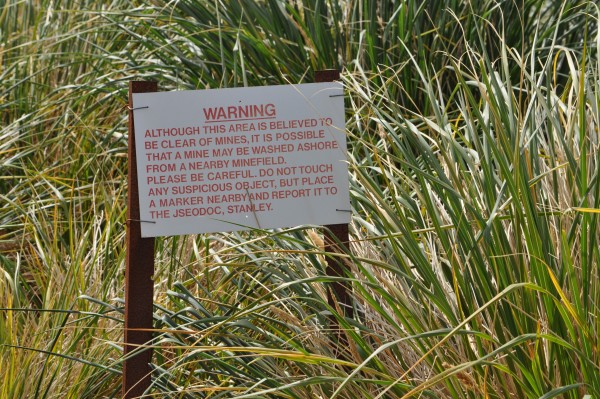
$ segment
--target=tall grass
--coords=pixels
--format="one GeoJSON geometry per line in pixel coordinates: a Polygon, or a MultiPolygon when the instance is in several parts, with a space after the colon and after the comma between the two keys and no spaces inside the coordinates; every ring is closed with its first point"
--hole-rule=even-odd
{"type": "Polygon", "coordinates": [[[347,124],[352,205],[351,253],[343,255],[355,297],[356,319],[346,319],[326,301],[325,257],[321,234],[314,226],[244,233],[174,237],[157,241],[155,331],[152,394],[161,397],[406,398],[410,397],[497,398],[580,397],[600,395],[598,339],[598,213],[600,197],[598,154],[600,66],[598,59],[598,9],[592,1],[515,1],[262,1],[94,2],[38,2],[4,2],[0,8],[0,107],[2,111],[0,201],[0,397],[119,397],[122,278],[124,252],[126,149],[125,114],[126,84],[129,79],[155,79],[164,90],[308,82],[316,69],[340,67],[347,96],[347,124]],[[339,341],[328,320],[335,316],[347,339],[339,341]]]}
{"type": "Polygon", "coordinates": [[[125,83],[119,84],[122,72],[111,53],[120,54],[127,43],[123,31],[113,24],[107,23],[102,15],[103,2],[61,2],[60,9],[55,2],[2,2],[0,24],[2,33],[0,111],[2,121],[0,191],[0,224],[2,287],[0,298],[0,345],[0,397],[99,397],[119,390],[118,371],[111,363],[122,355],[115,345],[122,338],[119,329],[104,315],[95,313],[98,307],[79,298],[84,294],[107,302],[122,295],[121,270],[124,257],[124,195],[123,175],[126,168],[123,99],[125,83]]]}

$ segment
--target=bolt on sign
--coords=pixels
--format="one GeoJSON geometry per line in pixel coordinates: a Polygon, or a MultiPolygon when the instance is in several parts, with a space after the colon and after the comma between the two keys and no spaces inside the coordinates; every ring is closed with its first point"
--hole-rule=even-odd
{"type": "Polygon", "coordinates": [[[289,227],[304,224],[322,225],[349,223],[350,213],[345,128],[343,86],[336,82],[294,85],[148,93],[133,93],[141,227],[142,237],[233,231],[248,229],[289,227]]]}

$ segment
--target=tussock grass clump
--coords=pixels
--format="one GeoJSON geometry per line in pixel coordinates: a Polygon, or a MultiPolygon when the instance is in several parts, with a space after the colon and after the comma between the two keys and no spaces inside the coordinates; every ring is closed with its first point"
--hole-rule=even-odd
{"type": "Polygon", "coordinates": [[[465,398],[577,398],[600,395],[598,250],[600,195],[598,153],[600,67],[597,5],[587,1],[362,1],[294,1],[62,2],[59,10],[52,1],[8,2],[0,7],[0,155],[0,397],[116,397],[120,396],[122,275],[124,258],[126,147],[126,82],[155,79],[164,90],[309,82],[315,69],[341,68],[346,95],[352,216],[350,254],[326,254],[318,226],[307,226],[271,231],[176,237],[156,240],[155,328],[152,395],[167,397],[406,398],[410,397],[465,398]],[[325,258],[340,255],[349,268],[356,318],[348,319],[326,301],[325,258]]]}
{"type": "Polygon", "coordinates": [[[120,324],[104,314],[95,313],[101,308],[80,298],[84,295],[107,301],[122,295],[121,269],[124,261],[124,200],[126,192],[123,177],[126,172],[125,105],[126,82],[119,81],[123,74],[115,60],[121,56],[127,43],[123,31],[106,20],[107,4],[100,2],[62,2],[42,1],[38,2],[4,2],[0,8],[0,74],[1,78],[0,101],[1,128],[0,139],[0,309],[0,396],[8,398],[25,397],[99,397],[119,391],[119,371],[115,365],[122,352],[112,343],[120,341],[120,324]]]}

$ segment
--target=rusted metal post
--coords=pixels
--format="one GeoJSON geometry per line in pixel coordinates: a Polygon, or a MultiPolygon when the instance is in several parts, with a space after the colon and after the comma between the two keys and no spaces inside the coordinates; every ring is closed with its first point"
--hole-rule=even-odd
{"type": "Polygon", "coordinates": [[[126,240],[125,307],[124,353],[122,397],[127,399],[141,397],[146,389],[150,386],[151,378],[151,371],[150,364],[153,351],[149,348],[143,349],[152,340],[153,308],[154,238],[142,238],[141,234],[137,166],[134,127],[134,113],[132,105],[132,93],[157,92],[157,82],[136,81],[129,84],[129,110],[128,181],[127,223],[126,240]]]}
{"type": "MultiPolygon", "coordinates": [[[[351,287],[347,281],[335,281],[331,283],[331,289],[328,293],[328,304],[334,308],[339,306],[344,316],[351,318],[354,316],[353,302],[351,294],[351,287]]],[[[337,253],[342,254],[348,252],[349,234],[349,224],[335,224],[333,225],[324,225],[329,230],[325,230],[325,251],[328,253],[337,253]]],[[[326,275],[333,277],[347,277],[348,273],[348,269],[341,257],[328,256],[327,261],[326,275]]]]}
{"type": "MultiPolygon", "coordinates": [[[[349,234],[349,224],[341,224],[325,225],[326,228],[324,236],[325,250],[328,253],[338,253],[342,254],[348,252],[349,234]]],[[[328,290],[328,302],[331,307],[335,308],[339,306],[344,316],[352,318],[354,314],[350,287],[347,281],[335,281],[330,284],[330,290],[328,290]]],[[[347,277],[348,271],[341,257],[328,256],[327,260],[326,275],[333,277],[347,277]]],[[[339,79],[340,75],[339,70],[324,70],[315,72],[315,82],[331,82],[339,79]]],[[[339,329],[336,321],[332,317],[332,324],[335,323],[339,329]]]]}

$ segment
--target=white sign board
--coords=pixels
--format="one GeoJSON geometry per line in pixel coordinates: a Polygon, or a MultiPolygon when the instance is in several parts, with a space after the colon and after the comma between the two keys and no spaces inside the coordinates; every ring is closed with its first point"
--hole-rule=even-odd
{"type": "Polygon", "coordinates": [[[274,228],[310,224],[323,225],[349,222],[350,212],[345,132],[343,86],[337,82],[308,84],[211,90],[133,93],[133,102],[142,236],[147,237],[242,230],[253,228],[274,228]]]}

